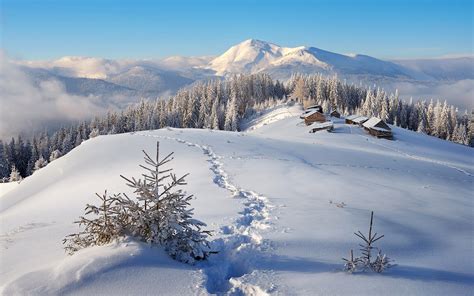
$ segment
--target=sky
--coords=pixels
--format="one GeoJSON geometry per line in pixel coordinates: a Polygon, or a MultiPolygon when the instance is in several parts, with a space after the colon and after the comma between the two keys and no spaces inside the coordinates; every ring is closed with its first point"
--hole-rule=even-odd
{"type": "Polygon", "coordinates": [[[268,41],[284,46],[312,46],[340,53],[358,53],[386,59],[401,58],[425,58],[447,56],[473,55],[473,0],[413,1],[400,0],[356,1],[349,0],[293,1],[243,0],[238,1],[222,0],[125,1],[99,0],[1,0],[1,48],[12,57],[33,60],[58,58],[64,56],[87,56],[111,58],[162,58],[175,55],[191,56],[218,55],[233,45],[250,38],[268,41]]]}

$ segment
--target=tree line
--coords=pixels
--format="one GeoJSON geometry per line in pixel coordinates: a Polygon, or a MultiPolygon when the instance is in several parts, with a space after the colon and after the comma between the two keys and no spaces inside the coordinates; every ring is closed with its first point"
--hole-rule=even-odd
{"type": "Polygon", "coordinates": [[[380,88],[367,88],[342,82],[335,77],[328,78],[319,74],[306,76],[300,75],[294,75],[290,81],[289,87],[292,91],[293,96],[305,105],[314,104],[322,105],[324,111],[336,107],[342,114],[357,114],[369,117],[378,117],[390,124],[465,145],[474,146],[473,139],[474,126],[473,113],[460,114],[456,108],[445,101],[421,100],[414,102],[412,98],[408,101],[400,99],[398,91],[389,94],[380,88]]]}
{"type": "Polygon", "coordinates": [[[293,100],[306,104],[320,104],[326,112],[334,107],[344,114],[356,114],[379,117],[391,124],[466,145],[474,146],[473,139],[474,126],[471,115],[458,113],[455,107],[444,102],[401,100],[397,92],[390,94],[379,88],[373,89],[346,83],[334,77],[326,77],[322,75],[294,75],[286,84],[272,80],[268,74],[256,74],[254,75],[235,75],[228,79],[202,82],[181,90],[169,99],[144,100],[121,111],[109,112],[103,116],[67,127],[63,127],[53,133],[43,132],[25,140],[20,136],[9,141],[0,141],[0,179],[4,181],[15,181],[30,175],[50,162],[67,153],[83,141],[100,135],[115,134],[169,127],[186,128],[202,128],[232,131],[238,131],[241,120],[250,116],[258,110],[275,105],[277,100],[293,100]]]}

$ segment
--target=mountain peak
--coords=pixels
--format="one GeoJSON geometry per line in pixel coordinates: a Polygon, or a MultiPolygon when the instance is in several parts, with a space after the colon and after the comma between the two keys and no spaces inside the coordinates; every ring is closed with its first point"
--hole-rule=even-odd
{"type": "Polygon", "coordinates": [[[265,41],[251,38],[246,40],[231,47],[223,54],[215,58],[208,64],[207,68],[214,70],[217,75],[225,75],[237,73],[251,73],[266,72],[270,74],[279,74],[276,77],[280,78],[289,77],[294,73],[317,73],[349,75],[372,75],[390,77],[414,77],[420,79],[424,77],[391,62],[381,60],[365,55],[348,55],[340,54],[313,47],[300,46],[298,47],[284,47],[265,41]]]}
{"type": "Polygon", "coordinates": [[[247,46],[258,47],[275,46],[279,46],[272,43],[265,41],[257,39],[247,39],[237,45],[240,45],[247,46]]]}

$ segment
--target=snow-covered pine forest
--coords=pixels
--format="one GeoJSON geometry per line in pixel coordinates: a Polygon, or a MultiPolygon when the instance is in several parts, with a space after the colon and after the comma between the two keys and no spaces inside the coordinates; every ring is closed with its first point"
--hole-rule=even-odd
{"type": "Polygon", "coordinates": [[[68,127],[64,127],[53,133],[44,132],[26,140],[19,136],[7,142],[0,141],[0,179],[5,182],[16,181],[30,175],[50,162],[67,153],[83,141],[103,134],[117,134],[138,131],[158,129],[163,127],[200,128],[234,131],[238,131],[242,121],[252,117],[255,113],[287,100],[294,100],[304,104],[321,104],[325,112],[334,107],[344,114],[356,114],[379,117],[390,124],[465,145],[474,146],[474,127],[473,114],[460,114],[455,106],[439,101],[430,100],[406,101],[400,99],[398,93],[386,93],[383,89],[366,87],[347,83],[339,80],[335,77],[328,77],[321,75],[294,75],[286,84],[272,80],[268,74],[255,74],[251,75],[235,75],[225,80],[216,80],[201,82],[182,90],[167,100],[159,99],[153,101],[145,100],[122,111],[110,112],[105,116],[68,127]]]}

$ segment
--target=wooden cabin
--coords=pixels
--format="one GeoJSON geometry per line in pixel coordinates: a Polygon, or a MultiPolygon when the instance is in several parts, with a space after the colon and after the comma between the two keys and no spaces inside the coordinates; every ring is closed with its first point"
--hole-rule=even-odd
{"type": "Polygon", "coordinates": [[[370,119],[363,123],[363,126],[366,131],[373,136],[380,138],[392,139],[393,135],[391,129],[382,119],[375,117],[370,118],[370,119]]]}
{"type": "Polygon", "coordinates": [[[341,114],[336,110],[333,110],[330,114],[331,117],[340,118],[341,114]]]}
{"type": "Polygon", "coordinates": [[[305,114],[304,113],[303,117],[306,125],[310,125],[315,122],[325,122],[326,120],[326,118],[323,113],[319,112],[319,111],[315,109],[305,114]]]}
{"type": "Polygon", "coordinates": [[[310,106],[304,110],[304,111],[300,117],[302,119],[304,119],[306,114],[307,114],[315,110],[316,110],[321,113],[323,113],[323,110],[321,106],[319,105],[312,105],[310,106]]]}
{"type": "Polygon", "coordinates": [[[320,123],[313,125],[309,132],[312,133],[314,133],[318,131],[325,130],[328,132],[331,132],[334,128],[333,122],[332,121],[328,121],[326,122],[320,123]]]}

